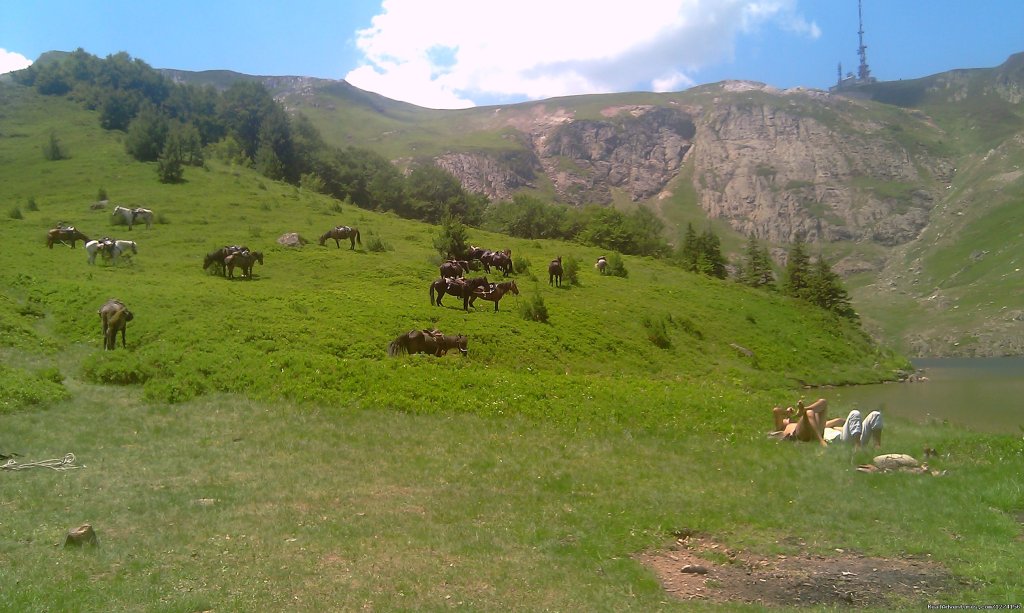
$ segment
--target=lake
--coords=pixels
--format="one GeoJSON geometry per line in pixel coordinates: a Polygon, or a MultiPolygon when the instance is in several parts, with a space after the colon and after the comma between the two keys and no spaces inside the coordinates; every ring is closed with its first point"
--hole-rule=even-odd
{"type": "Polygon", "coordinates": [[[954,358],[913,360],[914,366],[922,370],[927,381],[843,387],[820,390],[821,396],[829,399],[829,416],[845,417],[849,410],[856,408],[865,414],[872,410],[881,410],[884,415],[897,415],[915,422],[946,421],[980,432],[1020,434],[1024,425],[1024,357],[1006,358],[954,358]]]}

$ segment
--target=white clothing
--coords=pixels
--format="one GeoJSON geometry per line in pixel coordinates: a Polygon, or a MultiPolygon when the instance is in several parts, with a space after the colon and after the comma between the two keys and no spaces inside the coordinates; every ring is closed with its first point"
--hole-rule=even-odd
{"type": "Polygon", "coordinates": [[[858,439],[861,445],[866,444],[871,438],[874,432],[878,432],[882,431],[883,427],[882,417],[880,411],[872,411],[867,417],[862,420],[861,414],[857,409],[851,410],[843,426],[841,438],[843,442],[853,441],[858,439]]]}

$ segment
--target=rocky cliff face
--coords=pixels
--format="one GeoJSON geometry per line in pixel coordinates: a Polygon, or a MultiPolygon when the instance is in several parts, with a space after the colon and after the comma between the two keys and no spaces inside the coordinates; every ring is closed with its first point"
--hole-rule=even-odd
{"type": "MultiPolygon", "coordinates": [[[[497,199],[509,199],[517,188],[536,185],[538,175],[548,178],[562,202],[574,205],[611,203],[617,191],[635,202],[656,197],[681,172],[684,162],[693,164],[694,189],[708,217],[726,219],[736,231],[774,242],[790,242],[798,233],[811,241],[866,240],[892,246],[915,239],[928,221],[929,212],[953,174],[952,163],[917,146],[905,146],[902,131],[856,107],[855,102],[812,91],[781,92],[755,84],[726,84],[717,97],[699,104],[656,106],[635,105],[605,108],[600,119],[575,119],[571,112],[538,105],[505,121],[523,133],[528,160],[517,172],[488,154],[452,153],[438,157],[435,162],[459,177],[465,187],[497,199]]],[[[903,120],[918,124],[921,131],[937,132],[924,118],[907,113],[903,120]]]]}
{"type": "Polygon", "coordinates": [[[699,123],[695,143],[694,180],[701,205],[710,217],[726,219],[738,232],[775,242],[789,242],[799,234],[810,241],[867,240],[891,246],[915,239],[928,222],[929,212],[953,174],[952,162],[903,145],[890,126],[857,112],[836,112],[833,105],[853,106],[853,102],[832,100],[830,96],[821,92],[789,94],[801,97],[791,105],[777,98],[756,102],[723,101],[708,108],[699,123]],[[813,98],[818,103],[812,113],[806,103],[813,98]]]}
{"type": "Polygon", "coordinates": [[[696,129],[691,117],[685,112],[653,106],[632,106],[605,110],[606,120],[577,120],[562,108],[548,110],[544,105],[537,105],[528,111],[512,114],[506,122],[521,132],[525,153],[515,158],[515,167],[492,154],[451,152],[435,157],[435,163],[458,177],[465,188],[501,200],[510,199],[518,187],[536,187],[536,178],[543,175],[553,185],[561,202],[573,205],[612,203],[614,190],[621,190],[634,201],[644,200],[658,194],[681,169],[683,160],[692,143],[696,129]]]}
{"type": "Polygon", "coordinates": [[[636,106],[609,111],[609,120],[587,120],[566,122],[551,130],[532,134],[533,148],[544,172],[551,180],[563,200],[571,204],[608,203],[612,201],[612,190],[622,190],[634,201],[644,200],[658,194],[679,171],[696,131],[693,121],[687,113],[665,108],[636,106]]]}

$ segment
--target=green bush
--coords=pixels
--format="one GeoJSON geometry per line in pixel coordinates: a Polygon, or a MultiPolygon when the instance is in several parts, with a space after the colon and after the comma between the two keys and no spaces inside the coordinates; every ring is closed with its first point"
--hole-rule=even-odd
{"type": "Polygon", "coordinates": [[[378,235],[374,234],[369,234],[366,245],[369,252],[380,252],[393,251],[394,249],[392,245],[384,240],[378,235]]]}
{"type": "Polygon", "coordinates": [[[52,161],[56,161],[69,158],[66,152],[55,132],[51,130],[47,143],[43,145],[43,155],[45,160],[52,161]]]}
{"type": "Polygon", "coordinates": [[[0,364],[0,415],[13,412],[28,405],[38,405],[63,399],[69,396],[67,389],[62,385],[63,377],[57,369],[50,368],[34,373],[0,364]]]}
{"type": "Polygon", "coordinates": [[[534,294],[531,299],[523,302],[520,307],[520,311],[523,318],[529,321],[533,321],[543,323],[548,323],[548,311],[541,294],[534,294]]]}
{"type": "Polygon", "coordinates": [[[607,258],[606,274],[625,278],[628,277],[628,271],[625,266],[621,256],[616,253],[614,253],[607,258]]]}
{"type": "Polygon", "coordinates": [[[23,214],[19,207],[15,206],[10,210],[8,215],[12,219],[16,219],[18,220],[23,219],[23,214]]]}
{"type": "Polygon", "coordinates": [[[580,263],[576,257],[570,255],[563,258],[563,281],[577,286],[581,285],[579,278],[580,263]]]}
{"type": "Polygon", "coordinates": [[[36,200],[34,196],[28,198],[26,205],[26,209],[29,211],[39,211],[38,206],[36,200]]]}
{"type": "Polygon", "coordinates": [[[120,385],[141,384],[149,380],[153,376],[150,371],[135,354],[127,351],[114,350],[100,353],[93,359],[86,361],[82,367],[82,375],[86,380],[96,383],[100,383],[120,385]]]}
{"type": "Polygon", "coordinates": [[[529,259],[525,257],[521,256],[516,256],[513,260],[512,265],[514,273],[519,274],[523,274],[529,270],[531,263],[529,259]]]}
{"type": "Polygon", "coordinates": [[[647,332],[649,340],[656,346],[663,349],[668,349],[672,346],[665,317],[653,318],[646,316],[643,319],[643,324],[647,332]]]}

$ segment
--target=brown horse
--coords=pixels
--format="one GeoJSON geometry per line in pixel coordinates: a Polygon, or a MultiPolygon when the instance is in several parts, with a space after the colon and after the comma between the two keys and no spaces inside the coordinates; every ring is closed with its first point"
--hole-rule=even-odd
{"type": "Polygon", "coordinates": [[[559,256],[549,264],[548,270],[549,274],[549,285],[560,287],[561,285],[563,273],[562,258],[559,256]]]}
{"type": "Polygon", "coordinates": [[[396,337],[387,347],[388,356],[395,356],[404,353],[410,354],[419,353],[427,353],[440,357],[444,355],[451,349],[457,349],[464,357],[468,352],[467,346],[468,340],[465,335],[445,335],[436,330],[414,330],[396,337]]]}
{"type": "Polygon", "coordinates": [[[72,226],[58,226],[48,231],[47,236],[47,247],[52,249],[54,244],[58,242],[64,244],[70,241],[71,248],[75,248],[75,241],[80,240],[87,243],[90,239],[87,236],[72,226]]]}
{"type": "Polygon", "coordinates": [[[466,259],[470,261],[475,260],[480,260],[483,255],[490,252],[489,250],[471,245],[466,253],[466,259]]]}
{"type": "Polygon", "coordinates": [[[358,229],[346,226],[336,226],[323,234],[319,239],[319,244],[323,247],[328,239],[334,239],[336,243],[336,247],[340,248],[340,239],[350,239],[351,247],[353,251],[357,242],[361,245],[361,237],[358,229]]]}
{"type": "Polygon", "coordinates": [[[468,261],[451,259],[444,262],[440,265],[440,273],[442,278],[455,278],[464,276],[464,274],[469,272],[470,269],[468,261]]]}
{"type": "Polygon", "coordinates": [[[508,276],[512,269],[511,250],[507,249],[499,252],[488,252],[483,254],[480,258],[481,263],[484,265],[485,272],[489,273],[492,266],[503,273],[503,276],[508,276]]]}
{"type": "Polygon", "coordinates": [[[481,299],[494,302],[494,311],[498,311],[498,304],[502,297],[507,293],[511,293],[516,296],[520,294],[516,283],[513,279],[512,281],[503,282],[490,286],[489,291],[482,288],[477,288],[469,299],[469,306],[474,306],[473,304],[476,299],[481,299]]]}
{"type": "Polygon", "coordinates": [[[226,258],[231,255],[236,253],[249,252],[248,246],[232,245],[223,247],[207,254],[204,259],[203,269],[206,270],[212,265],[216,263],[222,276],[226,276],[226,271],[224,263],[226,258]]]}
{"type": "Polygon", "coordinates": [[[243,277],[251,280],[253,267],[256,262],[262,265],[264,262],[263,257],[263,253],[258,251],[246,251],[232,254],[227,256],[224,261],[225,266],[227,270],[227,279],[234,279],[233,272],[236,267],[240,268],[243,277]]]}
{"type": "Polygon", "coordinates": [[[122,340],[122,347],[126,349],[126,323],[133,320],[134,316],[119,299],[109,299],[98,311],[101,320],[105,351],[116,349],[116,340],[118,331],[120,331],[122,340]]]}
{"type": "Polygon", "coordinates": [[[450,279],[442,277],[434,281],[430,287],[430,297],[432,305],[443,306],[441,300],[445,294],[457,296],[462,298],[464,303],[464,310],[468,310],[471,298],[476,290],[489,287],[486,277],[466,278],[454,278],[450,279]],[[438,295],[435,302],[435,293],[438,295]]]}

